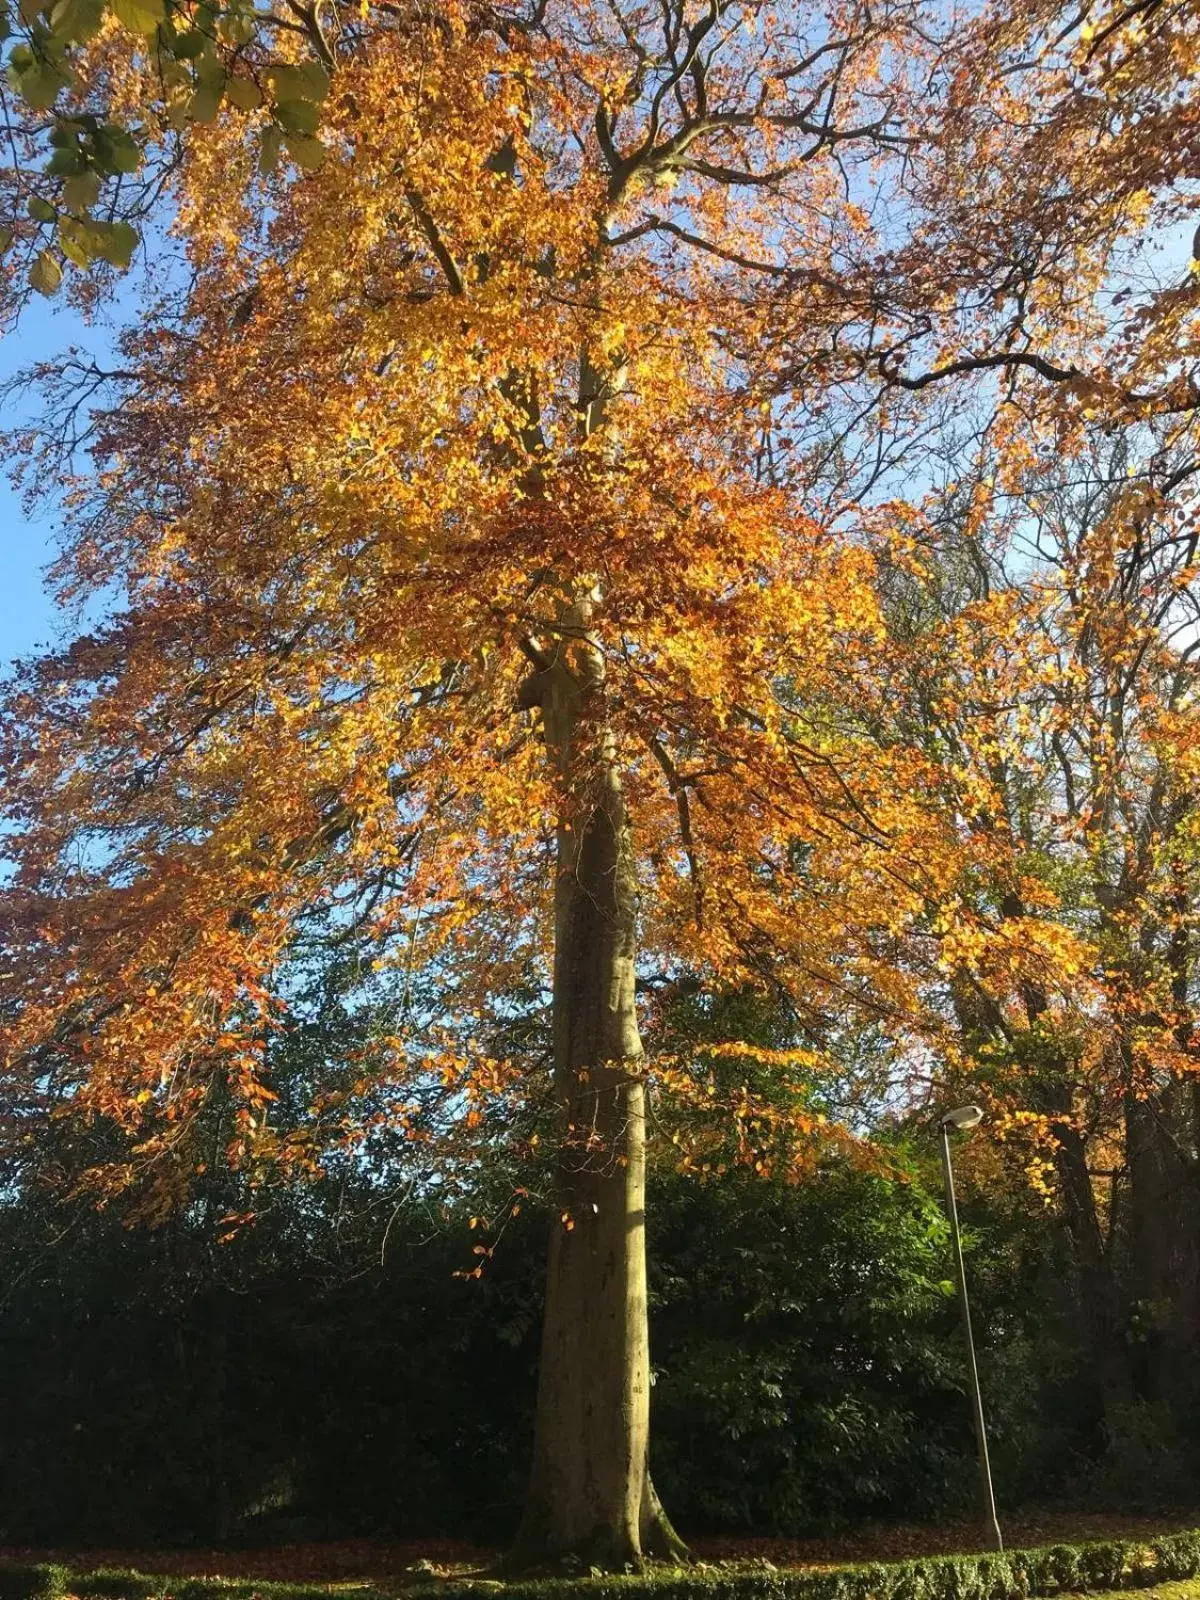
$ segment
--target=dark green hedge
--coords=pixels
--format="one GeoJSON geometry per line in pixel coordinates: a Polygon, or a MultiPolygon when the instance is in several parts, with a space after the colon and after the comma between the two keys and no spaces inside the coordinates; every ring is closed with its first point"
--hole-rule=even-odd
{"type": "Polygon", "coordinates": [[[0,1561],[0,1600],[62,1600],[68,1596],[91,1600],[331,1600],[331,1595],[345,1596],[347,1600],[381,1599],[366,1587],[303,1585],[241,1579],[184,1577],[146,1574],[130,1570],[101,1569],[79,1574],[61,1565],[0,1561]]]}
{"type": "Polygon", "coordinates": [[[383,1600],[375,1591],[366,1585],[351,1588],[344,1585],[294,1584],[250,1579],[153,1576],[131,1572],[104,1571],[71,1578],[68,1584],[68,1594],[81,1597],[101,1597],[105,1600],[332,1600],[383,1600]]]}
{"type": "Polygon", "coordinates": [[[149,1575],[121,1569],[98,1569],[82,1577],[68,1575],[66,1582],[67,1593],[94,1596],[101,1600],[156,1600],[165,1593],[173,1580],[163,1575],[149,1575]]]}
{"type": "Polygon", "coordinates": [[[66,1591],[71,1579],[68,1569],[60,1565],[10,1562],[0,1562],[0,1600],[54,1600],[66,1591]]]}
{"type": "MultiPolygon", "coordinates": [[[[1072,1592],[1129,1589],[1200,1576],[1200,1531],[1189,1531],[1148,1541],[1111,1540],[998,1554],[941,1557],[833,1568],[823,1571],[775,1569],[768,1563],[653,1571],[644,1575],[552,1579],[503,1584],[502,1600],[567,1600],[577,1593],[582,1600],[686,1600],[1023,1600],[1072,1592]]],[[[410,1591],[405,1600],[479,1600],[481,1584],[451,1582],[410,1591]]]]}
{"type": "MultiPolygon", "coordinates": [[[[1200,1576],[1200,1529],[1147,1541],[1113,1540],[987,1555],[939,1557],[817,1570],[776,1569],[768,1563],[653,1570],[642,1575],[586,1576],[509,1582],[457,1579],[405,1588],[403,1600],[479,1600],[488,1593],[513,1600],[642,1600],[811,1600],[1027,1600],[1074,1592],[1131,1589],[1200,1576]]],[[[177,1578],[111,1570],[75,1574],[61,1565],[0,1562],[0,1600],[58,1600],[67,1595],[100,1600],[325,1600],[341,1592],[380,1600],[379,1591],[213,1578],[177,1578]]]]}

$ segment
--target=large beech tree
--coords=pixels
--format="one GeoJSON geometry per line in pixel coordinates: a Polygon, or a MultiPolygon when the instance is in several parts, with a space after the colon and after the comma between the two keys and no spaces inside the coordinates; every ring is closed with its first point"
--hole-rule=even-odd
{"type": "MultiPolygon", "coordinates": [[[[128,1157],[87,1175],[98,1192],[142,1182],[153,1206],[181,1198],[207,1157],[192,1135],[209,1096],[237,1108],[230,1157],[254,1169],[319,1162],[321,1139],[276,1137],[264,1040],[286,1023],[286,957],[298,922],[315,907],[368,923],[382,954],[442,983],[440,1024],[398,1034],[351,1095],[319,1108],[332,1137],[379,1116],[421,1139],[408,1087],[432,1074],[454,1089],[466,1136],[483,1096],[517,1092],[502,1048],[504,997],[541,969],[552,1013],[558,1158],[531,1496],[514,1564],[577,1557],[614,1567],[677,1547],[649,1480],[643,1181],[647,1083],[688,1081],[644,1060],[635,1002],[639,958],[785,989],[817,1040],[847,1009],[868,1010],[901,1035],[923,1015],[923,976],[898,954],[936,906],[940,936],[975,926],[962,884],[979,837],[946,802],[944,775],[918,736],[881,739],[865,713],[894,670],[875,566],[918,563],[924,517],[885,495],[949,380],[1000,372],[1005,450],[1027,448],[1032,419],[1069,445],[1076,407],[1185,405],[1184,392],[1138,385],[1095,308],[1123,245],[1148,212],[1115,178],[1082,224],[1019,184],[1020,120],[1023,39],[1044,25],[1033,13],[956,30],[915,0],[819,6],[708,3],[310,7],[228,16],[204,5],[159,13],[123,2],[79,50],[50,127],[35,115],[58,92],[35,59],[13,61],[26,159],[61,150],[10,227],[9,290],[54,288],[66,264],[125,260],[133,215],[168,182],[186,257],[106,373],[77,361],[48,372],[47,465],[84,416],[94,471],[76,482],[59,578],[66,598],[119,595],[109,622],[19,673],[7,696],[6,1064],[11,1093],[107,1121],[128,1136],[128,1157]],[[970,81],[996,85],[995,107],[971,100],[970,81]]],[[[1059,40],[1050,125],[1032,154],[1059,186],[1079,181],[1080,51],[1059,40]]],[[[747,1092],[734,1104],[749,1159],[771,1114],[747,1092]]],[[[820,1129],[799,1109],[787,1129],[796,1162],[820,1129]]],[[[26,8],[30,37],[68,24],[26,8]]]]}
{"type": "MultiPolygon", "coordinates": [[[[320,1150],[273,1138],[262,1039],[285,1022],[280,972],[297,919],[316,903],[339,901],[404,962],[444,974],[445,1041],[425,1029],[393,1040],[389,1115],[404,1126],[412,1077],[440,1072],[468,1106],[505,1085],[511,1068],[492,1048],[495,1001],[545,957],[553,1024],[559,1154],[530,1500],[514,1563],[575,1556],[612,1567],[678,1547],[648,1479],[649,1372],[643,1230],[646,1079],[635,1004],[638,919],[647,950],[742,981],[759,980],[774,951],[813,1017],[875,989],[869,929],[904,926],[937,863],[921,856],[922,784],[904,755],[860,764],[839,719],[847,661],[869,662],[880,635],[870,543],[848,486],[820,503],[767,461],[773,407],[757,353],[786,334],[791,364],[811,358],[827,380],[834,331],[860,314],[845,273],[872,245],[867,213],[847,196],[879,184],[910,147],[901,112],[928,47],[907,4],[810,13],[727,8],[385,11],[315,40],[328,80],[321,159],[302,142],[275,173],[237,114],[192,129],[177,187],[192,276],[187,292],[132,331],[92,423],[97,476],[80,489],[60,576],[69,592],[123,591],[111,622],[23,673],[8,698],[6,763],[13,841],[10,1073],[129,1131],[131,1162],[90,1175],[101,1192],[144,1171],[157,1205],[183,1192],[203,1159],[188,1130],[214,1091],[238,1103],[237,1159],[316,1161],[320,1150]]],[[[276,87],[311,60],[312,29],[296,33],[296,64],[269,68],[276,87]]],[[[96,375],[65,368],[57,399],[69,409],[96,375]]],[[[797,1158],[817,1126],[801,1111],[791,1121],[797,1158]]],[[[234,70],[257,81],[251,47],[234,70]]],[[[753,1147],[754,1104],[738,1106],[753,1147]]]]}

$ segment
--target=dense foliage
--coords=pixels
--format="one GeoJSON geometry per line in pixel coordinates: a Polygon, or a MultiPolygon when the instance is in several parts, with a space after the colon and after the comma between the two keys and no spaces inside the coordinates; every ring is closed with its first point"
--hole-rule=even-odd
{"type": "MultiPolygon", "coordinates": [[[[524,1486],[535,1372],[543,1222],[531,1212],[511,1223],[481,1278],[466,1277],[479,1234],[462,1208],[447,1219],[436,1205],[371,1210],[368,1195],[327,1186],[281,1198],[259,1223],[222,1247],[200,1208],[154,1232],[124,1227],[116,1216],[77,1214],[66,1233],[61,1212],[32,1200],[4,1211],[0,1386],[0,1534],[9,1541],[107,1544],[448,1534],[492,1543],[512,1531],[524,1486]]],[[[743,1175],[708,1184],[662,1171],[652,1185],[651,1271],[656,1472],[687,1530],[804,1533],[876,1518],[930,1519],[971,1513],[975,1479],[961,1344],[942,1217],[917,1168],[882,1174],[835,1162],[802,1188],[743,1175]]],[[[1168,1458],[1156,1416],[1141,1415],[1147,1453],[1114,1460],[1097,1434],[1084,1353],[1071,1345],[1069,1307],[1060,1291],[1063,1246],[1044,1217],[1015,1222],[977,1193],[968,1201],[973,1275],[1001,1501],[1007,1507],[1043,1495],[1124,1509],[1169,1504],[1195,1490],[1189,1456],[1168,1458]]],[[[1173,1423],[1185,1435],[1191,1411],[1182,1396],[1173,1423]]]]}

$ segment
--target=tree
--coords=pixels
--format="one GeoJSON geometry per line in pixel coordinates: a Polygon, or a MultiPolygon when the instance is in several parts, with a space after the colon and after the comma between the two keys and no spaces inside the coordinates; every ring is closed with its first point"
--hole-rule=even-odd
{"type": "MultiPolygon", "coordinates": [[[[140,148],[165,151],[189,279],[125,337],[120,371],[51,370],[47,466],[90,395],[94,475],[80,484],[60,577],[67,597],[122,593],[113,621],[23,672],[6,703],[12,1000],[6,1052],[13,1092],[111,1121],[134,1147],[90,1178],[101,1194],[145,1171],[162,1200],[185,1194],[195,1171],[197,1115],[214,1093],[229,1097],[237,1161],[319,1162],[322,1141],[274,1137],[264,1041],[285,1022],[288,955],[297,926],[316,904],[368,922],[384,956],[442,984],[441,1012],[394,1038],[382,1110],[367,1072],[351,1106],[422,1137],[407,1084],[433,1076],[454,1090],[465,1138],[485,1096],[514,1092],[507,1000],[540,965],[551,1006],[559,1155],[533,1484],[517,1562],[577,1556],[615,1567],[676,1545],[648,1478],[643,1206],[646,1067],[634,1004],[639,962],[786,990],[816,1047],[852,1012],[885,1022],[896,1040],[931,1037],[923,970],[910,951],[935,906],[950,967],[979,921],[962,886],[986,830],[964,828],[920,735],[879,738],[864,709],[885,705],[893,667],[875,562],[919,566],[920,513],[895,495],[898,468],[925,470],[913,443],[951,379],[1000,374],[998,435],[1013,473],[1039,436],[1078,443],[1081,413],[1104,402],[1134,414],[1192,404],[1177,386],[1137,388],[1145,361],[1100,314],[1109,275],[1144,219],[1123,166],[1074,222],[1068,196],[1081,190],[1079,51],[1055,59],[1050,130],[1026,147],[1014,96],[1033,102],[1046,85],[1014,60],[1041,14],[986,16],[947,43],[916,0],[809,11],[675,1],[659,13],[631,5],[287,10],[232,26],[153,21],[203,64],[176,77],[188,138],[148,116],[140,148]],[[1054,181],[1047,196],[1013,180],[1032,158],[1054,181]]],[[[100,33],[81,82],[133,109],[173,94],[156,50],[100,33]]],[[[94,166],[95,131],[81,121],[66,162],[94,166]]],[[[797,1148],[820,1136],[817,1118],[792,1107],[797,1148]]]]}
{"type": "Polygon", "coordinates": [[[328,54],[325,26],[346,26],[339,7],[290,3],[263,11],[241,0],[182,3],[175,0],[25,0],[14,9],[0,6],[0,42],[8,88],[0,87],[7,140],[6,163],[0,170],[0,326],[12,323],[33,291],[53,296],[65,280],[82,304],[93,304],[106,279],[129,268],[145,221],[154,219],[164,190],[169,188],[190,128],[211,122],[220,112],[260,113],[263,152],[269,156],[285,143],[297,160],[316,160],[320,149],[312,138],[328,81],[322,58],[328,54]],[[306,47],[296,60],[278,60],[273,44],[282,32],[306,47]]]}
{"type": "MultiPolygon", "coordinates": [[[[132,1153],[90,1174],[101,1195],[148,1174],[157,1204],[185,1194],[202,1159],[193,1135],[213,1094],[227,1098],[235,1162],[319,1162],[320,1143],[273,1135],[267,1042],[287,1017],[286,959],[298,923],[318,904],[368,924],[384,955],[442,980],[441,1018],[392,1041],[388,1119],[418,1138],[408,1084],[432,1076],[455,1088],[466,1134],[479,1101],[512,1081],[496,1049],[506,996],[549,947],[559,1154],[531,1495],[515,1562],[578,1558],[612,1567],[679,1548],[650,1484],[643,1202],[646,1070],[635,1012],[637,896],[648,960],[693,962],[728,979],[792,983],[816,1029],[853,998],[873,1005],[870,927],[899,927],[924,898],[913,862],[927,817],[902,749],[884,759],[840,724],[845,658],[869,662],[880,634],[869,537],[832,537],[855,520],[851,481],[810,515],[800,445],[790,474],[768,461],[772,410],[757,352],[780,344],[828,384],[842,363],[828,348],[859,308],[843,264],[869,247],[866,214],[845,195],[903,165],[907,84],[930,48],[909,4],[802,16],[726,10],[495,12],[468,6],[366,16],[329,41],[324,155],[292,139],[293,167],[261,170],[242,116],[193,127],[177,182],[193,284],[125,337],[121,373],[82,375],[110,386],[91,423],[97,474],[81,491],[60,576],[68,593],[123,592],[112,621],[22,672],[4,720],[12,838],[10,1078],[124,1132],[132,1153]]],[[[819,1118],[794,1109],[795,1148],[820,1138],[819,1118]]],[[[66,369],[50,405],[77,406],[79,372],[66,369]]]]}
{"type": "Polygon", "coordinates": [[[1115,1434],[1132,1400],[1183,1393],[1182,1373],[1194,1338],[1195,1232],[1181,1212],[1197,1172],[1194,910],[1196,861],[1191,799],[1196,742],[1195,528],[1188,497],[1196,459],[1172,454],[1174,428],[1091,436],[1088,450],[1060,464],[1023,469],[1004,486],[990,470],[972,476],[943,504],[943,546],[923,579],[898,574],[892,590],[896,668],[890,705],[875,712],[896,737],[922,735],[950,804],[973,834],[969,873],[958,883],[954,933],[943,919],[928,1014],[942,1019],[951,1092],[990,1096],[1010,1149],[1057,1204],[1072,1243],[1082,1336],[1091,1352],[1101,1414],[1115,1434]]]}

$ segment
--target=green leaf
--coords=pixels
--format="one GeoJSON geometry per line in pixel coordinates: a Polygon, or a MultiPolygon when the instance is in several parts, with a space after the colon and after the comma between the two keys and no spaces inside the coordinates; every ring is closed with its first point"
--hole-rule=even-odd
{"type": "Polygon", "coordinates": [[[33,110],[48,110],[52,106],[64,81],[60,72],[47,62],[36,62],[23,72],[10,66],[9,78],[20,95],[33,110]]]}
{"type": "Polygon", "coordinates": [[[219,112],[222,96],[221,90],[209,85],[199,87],[191,98],[188,109],[191,120],[200,123],[212,123],[219,112]]]}
{"type": "Polygon", "coordinates": [[[56,219],[57,213],[54,206],[40,196],[34,195],[28,200],[26,209],[30,217],[39,222],[52,222],[56,219]]]}
{"type": "Polygon", "coordinates": [[[252,111],[263,104],[263,94],[253,80],[246,78],[231,78],[225,85],[225,96],[234,106],[244,111],[252,111]]]}
{"type": "Polygon", "coordinates": [[[57,149],[47,163],[45,169],[50,175],[67,177],[74,176],[85,170],[85,159],[81,151],[75,146],[57,149]]]}
{"type": "Polygon", "coordinates": [[[0,226],[0,256],[3,256],[11,246],[14,238],[14,230],[10,227],[4,226],[0,226]]]}
{"type": "Polygon", "coordinates": [[[97,164],[106,172],[128,174],[137,170],[141,163],[141,151],[135,140],[126,130],[115,124],[107,124],[94,135],[94,145],[97,164]]]}
{"type": "Polygon", "coordinates": [[[98,174],[89,170],[76,176],[70,177],[63,186],[63,201],[68,210],[77,212],[88,210],[98,199],[101,188],[101,181],[98,174]]]}
{"type": "Polygon", "coordinates": [[[97,242],[97,252],[102,259],[114,266],[123,270],[128,268],[139,240],[139,235],[136,229],[126,222],[119,221],[109,224],[94,224],[93,229],[97,242]]]}
{"type": "Polygon", "coordinates": [[[84,229],[80,224],[67,220],[59,228],[59,242],[64,254],[71,263],[80,268],[87,268],[94,254],[84,229]]]}
{"type": "Polygon", "coordinates": [[[325,147],[319,139],[289,132],[284,134],[284,143],[292,159],[303,169],[309,171],[319,170],[324,161],[326,153],[325,147]]]}
{"type": "Polygon", "coordinates": [[[167,99],[165,107],[167,118],[171,126],[177,130],[181,130],[187,126],[190,116],[191,93],[184,89],[177,89],[167,99]]]}
{"type": "Polygon", "coordinates": [[[160,76],[164,93],[183,88],[190,94],[194,79],[188,68],[188,64],[164,52],[160,58],[160,76]]]}
{"type": "Polygon", "coordinates": [[[86,42],[98,32],[103,19],[103,0],[56,0],[49,13],[49,26],[56,37],[73,42],[86,42]]]}
{"type": "Polygon", "coordinates": [[[204,34],[198,30],[192,29],[172,37],[169,41],[169,48],[176,57],[183,60],[195,59],[203,53],[208,43],[204,34]]]}
{"type": "Polygon", "coordinates": [[[319,102],[324,101],[328,94],[330,82],[328,73],[317,61],[310,61],[302,65],[298,70],[305,86],[306,92],[304,97],[319,102]]]}
{"type": "Polygon", "coordinates": [[[228,11],[217,23],[217,30],[221,38],[226,42],[236,46],[246,44],[253,37],[255,25],[253,17],[228,11]]]}
{"type": "Polygon", "coordinates": [[[131,137],[114,145],[113,164],[117,173],[128,174],[137,170],[141,163],[142,155],[140,148],[131,137]]]}
{"type": "Polygon", "coordinates": [[[287,100],[279,102],[275,108],[275,117],[282,128],[289,134],[308,135],[315,134],[319,125],[320,115],[318,107],[311,102],[299,100],[287,100]]]}
{"type": "Polygon", "coordinates": [[[42,12],[45,0],[19,0],[19,15],[26,24],[32,24],[42,12]]]}
{"type": "Polygon", "coordinates": [[[272,123],[264,131],[258,166],[261,175],[268,175],[276,169],[280,155],[282,134],[278,126],[272,123]]]}
{"type": "Polygon", "coordinates": [[[223,64],[211,53],[202,54],[197,60],[194,69],[197,83],[204,87],[217,89],[223,91],[227,75],[223,64]]]}
{"type": "Polygon", "coordinates": [[[165,7],[162,0],[110,0],[112,10],[120,22],[133,32],[144,35],[152,35],[165,19],[165,7]]]}
{"type": "Polygon", "coordinates": [[[278,66],[270,69],[268,73],[274,96],[279,101],[300,101],[313,98],[312,92],[302,68],[290,66],[278,66]]]}
{"type": "Polygon", "coordinates": [[[57,259],[49,251],[43,250],[36,257],[29,274],[30,285],[39,293],[50,297],[56,292],[62,280],[62,269],[57,259]]]}

